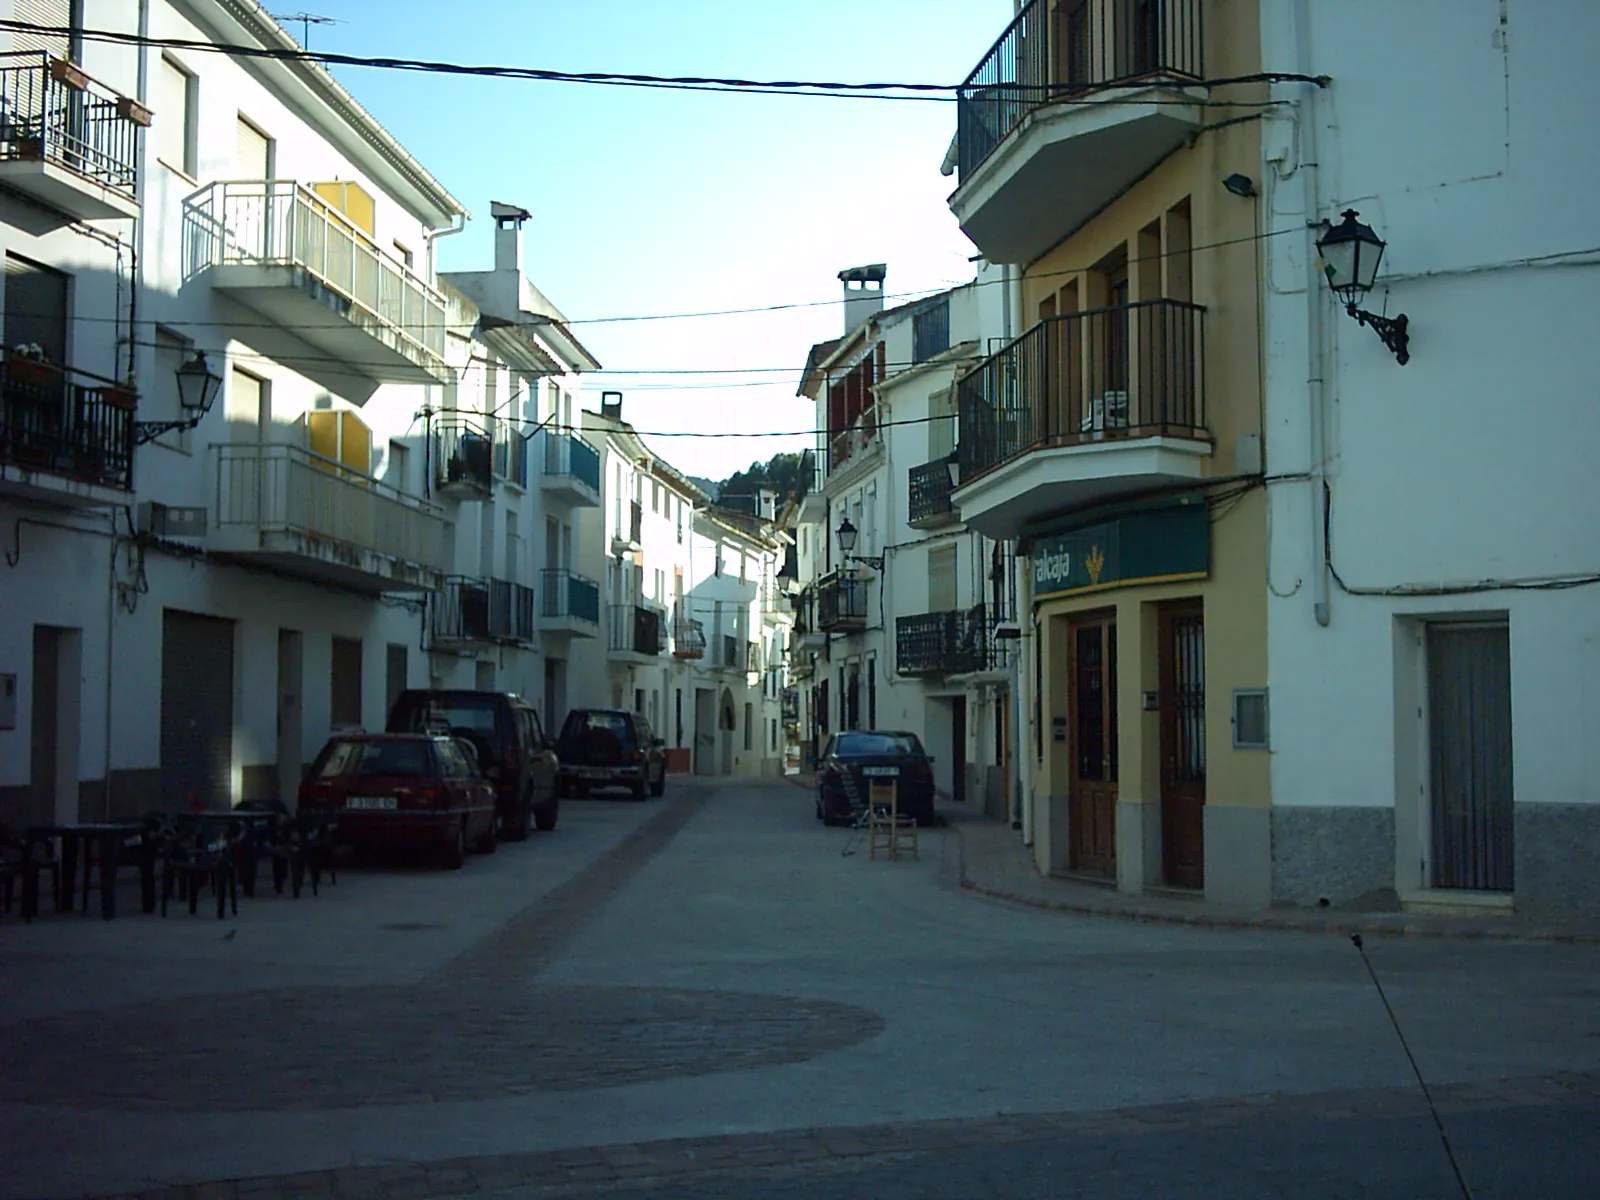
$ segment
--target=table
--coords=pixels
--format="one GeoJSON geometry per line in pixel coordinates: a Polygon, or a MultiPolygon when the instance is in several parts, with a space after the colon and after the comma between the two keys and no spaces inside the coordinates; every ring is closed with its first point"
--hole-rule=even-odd
{"type": "MultiPolygon", "coordinates": [[[[155,909],[155,847],[146,824],[136,821],[115,822],[77,822],[32,826],[25,831],[24,860],[30,860],[38,843],[60,839],[62,884],[59,908],[73,909],[80,846],[84,851],[84,908],[87,912],[90,880],[89,847],[98,847],[102,920],[112,920],[116,914],[116,875],[122,860],[122,851],[129,845],[137,845],[143,911],[151,914],[155,909]]],[[[38,900],[36,872],[24,871],[22,906],[25,919],[37,915],[38,900]]]]}
{"type": "Polygon", "coordinates": [[[169,821],[176,827],[191,826],[227,826],[230,834],[237,828],[248,836],[237,841],[233,848],[233,863],[236,876],[242,879],[246,897],[254,897],[259,855],[258,837],[285,817],[275,810],[229,808],[229,809],[189,811],[166,814],[169,821]]]}

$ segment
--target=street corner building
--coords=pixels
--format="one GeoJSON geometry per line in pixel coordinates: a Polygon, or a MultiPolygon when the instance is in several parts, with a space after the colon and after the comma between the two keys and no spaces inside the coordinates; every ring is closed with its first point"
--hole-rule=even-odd
{"type": "Polygon", "coordinates": [[[964,525],[1018,553],[1020,830],[1043,873],[1104,881],[1128,892],[1184,888],[1216,903],[1555,915],[1600,912],[1600,789],[1591,766],[1600,539],[1593,521],[1599,426],[1581,415],[1598,350],[1580,326],[1597,302],[1591,195],[1599,169],[1559,96],[1581,92],[1572,48],[1600,49],[1600,11],[1494,2],[1391,7],[1360,22],[1327,0],[1115,2],[1031,0],[983,55],[959,93],[949,204],[1005,295],[1000,317],[953,383],[957,480],[947,502],[964,525]]]}

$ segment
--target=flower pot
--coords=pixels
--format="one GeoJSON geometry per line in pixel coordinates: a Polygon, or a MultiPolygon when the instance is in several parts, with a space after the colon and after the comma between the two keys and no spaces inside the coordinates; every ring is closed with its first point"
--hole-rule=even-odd
{"type": "Polygon", "coordinates": [[[37,137],[18,137],[12,143],[13,148],[11,157],[21,160],[41,160],[44,156],[42,139],[37,137]]]}
{"type": "Polygon", "coordinates": [[[118,97],[116,104],[116,110],[120,118],[128,120],[139,126],[147,128],[152,124],[153,114],[151,109],[129,97],[118,97]]]}
{"type": "Polygon", "coordinates": [[[112,386],[103,389],[101,394],[104,401],[108,406],[125,411],[131,412],[136,408],[138,393],[131,388],[120,386],[112,386]]]}
{"type": "Polygon", "coordinates": [[[31,387],[46,388],[58,385],[62,378],[60,369],[47,363],[32,359],[12,357],[5,361],[5,371],[7,379],[13,383],[31,387]]]}
{"type": "Polygon", "coordinates": [[[52,78],[66,86],[78,90],[86,90],[90,78],[73,63],[62,58],[51,57],[49,61],[49,70],[52,78]]]}

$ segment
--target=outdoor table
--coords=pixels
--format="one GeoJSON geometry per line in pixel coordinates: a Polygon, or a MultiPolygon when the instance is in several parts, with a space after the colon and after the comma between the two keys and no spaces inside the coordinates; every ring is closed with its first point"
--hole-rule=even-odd
{"type": "Polygon", "coordinates": [[[226,825],[231,832],[237,828],[249,836],[234,847],[234,866],[243,883],[246,897],[254,897],[259,854],[256,839],[262,832],[271,828],[282,816],[277,811],[232,808],[216,810],[195,810],[168,814],[175,824],[208,825],[226,825]]]}
{"type": "MultiPolygon", "coordinates": [[[[151,914],[155,909],[155,866],[154,843],[142,821],[80,822],[33,826],[26,830],[24,854],[30,860],[37,843],[59,838],[61,842],[61,863],[62,885],[59,906],[71,911],[74,907],[77,864],[82,846],[84,861],[84,908],[87,912],[90,880],[90,847],[98,848],[102,920],[112,920],[116,914],[116,877],[124,849],[131,844],[137,845],[143,911],[151,914]]],[[[37,915],[37,876],[29,870],[24,876],[22,905],[24,916],[37,915]]]]}

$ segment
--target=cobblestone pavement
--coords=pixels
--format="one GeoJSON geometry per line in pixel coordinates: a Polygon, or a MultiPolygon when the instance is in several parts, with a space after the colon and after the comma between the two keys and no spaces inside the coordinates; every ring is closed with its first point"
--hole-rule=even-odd
{"type": "MultiPolygon", "coordinates": [[[[1139,1194],[1121,1189],[1139,1177],[1123,1159],[1151,1161],[1153,1139],[1198,1133],[1220,1138],[1249,1134],[1282,1144],[1290,1129],[1319,1126],[1324,1143],[1354,1135],[1354,1126],[1394,1121],[1406,1148],[1403,1196],[1427,1195],[1413,1189],[1419,1181],[1449,1196],[1453,1180],[1422,1098],[1414,1088],[1350,1090],[1298,1096],[1256,1095],[1089,1112],[1047,1113],[662,1141],[308,1173],[127,1194],[117,1200],[248,1200],[268,1196],[292,1196],[299,1200],[367,1200],[371,1198],[495,1196],[543,1200],[560,1196],[626,1193],[631,1196],[790,1195],[788,1180],[803,1181],[793,1195],[842,1194],[885,1197],[884,1167],[926,1159],[907,1195],[961,1196],[1020,1195],[1015,1184],[1029,1173],[1012,1160],[989,1164],[994,1179],[966,1179],[952,1185],[952,1161],[973,1151],[1008,1147],[1038,1157],[1072,1144],[1076,1151],[1066,1163],[1043,1174],[1041,1196],[1139,1194]],[[871,1176],[867,1185],[827,1182],[843,1171],[871,1176]],[[1085,1162],[1086,1145],[1103,1161],[1085,1162]],[[1114,1191],[1088,1190],[1096,1180],[1114,1191]]],[[[1589,1129],[1600,1115],[1600,1073],[1439,1087],[1433,1097],[1447,1123],[1459,1125],[1475,1115],[1502,1122],[1534,1110],[1566,1115],[1589,1129]]],[[[1319,1193],[1372,1196],[1373,1160],[1356,1151],[1341,1154],[1349,1173],[1337,1181],[1351,1190],[1319,1193]]],[[[1284,1171],[1280,1182],[1308,1195],[1310,1171],[1284,1171]]],[[[1507,1164],[1492,1162],[1479,1137],[1476,1167],[1501,1174],[1507,1164]]],[[[1169,1194],[1178,1181],[1169,1176],[1145,1179],[1169,1194]]],[[[1600,1166],[1600,1145],[1590,1141],[1586,1159],[1600,1166]]],[[[1199,1179],[1215,1155],[1188,1165],[1199,1179]]]]}

